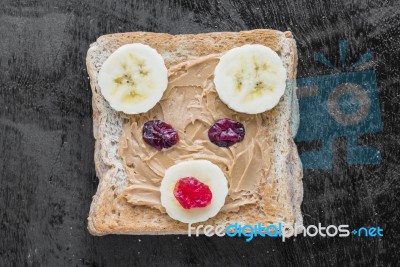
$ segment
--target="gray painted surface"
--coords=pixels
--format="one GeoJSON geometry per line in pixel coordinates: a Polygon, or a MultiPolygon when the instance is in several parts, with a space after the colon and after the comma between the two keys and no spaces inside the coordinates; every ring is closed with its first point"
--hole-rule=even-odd
{"type": "MultiPolygon", "coordinates": [[[[400,217],[399,206],[400,172],[398,151],[400,150],[399,115],[400,7],[399,1],[269,1],[117,1],[68,1],[2,0],[0,6],[0,266],[60,266],[227,265],[293,265],[297,266],[356,265],[395,265],[399,259],[400,217]],[[382,152],[381,164],[349,166],[346,162],[346,140],[339,138],[334,141],[333,170],[306,170],[304,174],[304,201],[302,207],[305,224],[349,224],[353,226],[382,226],[385,230],[384,238],[296,238],[283,243],[279,240],[256,238],[249,243],[237,238],[194,238],[171,236],[119,236],[91,237],[86,230],[86,220],[91,199],[97,185],[93,157],[91,94],[85,64],[85,55],[90,44],[101,34],[130,31],[148,31],[178,33],[189,33],[219,31],[235,31],[255,28],[273,28],[292,31],[298,43],[299,55],[298,77],[305,77],[332,73],[313,60],[314,52],[321,52],[338,66],[338,39],[349,40],[348,61],[353,62],[368,49],[374,53],[374,60],[361,68],[372,67],[376,70],[383,126],[383,132],[359,136],[359,143],[376,147],[382,152]]],[[[299,144],[300,151],[319,146],[318,141],[310,144],[299,144]]]]}

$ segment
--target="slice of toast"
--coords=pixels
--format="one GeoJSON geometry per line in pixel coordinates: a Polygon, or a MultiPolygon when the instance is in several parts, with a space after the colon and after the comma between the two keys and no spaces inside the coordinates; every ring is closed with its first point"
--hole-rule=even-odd
{"type": "Polygon", "coordinates": [[[129,43],[141,43],[149,45],[158,51],[164,59],[167,68],[192,58],[212,54],[226,52],[232,48],[248,44],[260,44],[269,47],[279,54],[287,71],[287,84],[285,93],[276,107],[268,112],[269,126],[271,133],[271,165],[268,173],[259,189],[261,197],[260,203],[241,206],[238,212],[220,212],[217,216],[199,224],[224,225],[236,222],[253,225],[259,222],[265,225],[279,222],[290,225],[302,225],[302,219],[300,207],[303,198],[302,175],[301,163],[292,137],[296,134],[299,118],[295,85],[297,61],[296,45],[291,33],[265,29],[239,32],[226,32],[195,34],[175,35],[159,33],[137,32],[106,35],[98,38],[96,42],[91,45],[87,55],[87,65],[93,96],[92,100],[93,108],[93,128],[95,140],[95,166],[99,182],[97,193],[93,198],[88,219],[88,228],[91,234],[95,235],[116,234],[186,234],[188,230],[186,224],[171,219],[167,214],[146,206],[135,206],[127,202],[122,193],[129,183],[121,158],[118,153],[118,146],[124,124],[128,121],[128,115],[113,110],[101,94],[97,81],[100,68],[109,55],[119,47],[129,43]]]}

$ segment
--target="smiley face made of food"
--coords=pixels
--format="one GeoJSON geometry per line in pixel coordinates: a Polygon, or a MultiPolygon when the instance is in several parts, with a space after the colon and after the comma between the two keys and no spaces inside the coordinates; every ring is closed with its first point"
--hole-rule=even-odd
{"type": "Polygon", "coordinates": [[[151,47],[141,44],[128,44],[117,49],[104,63],[99,73],[99,85],[103,95],[113,108],[128,114],[119,143],[119,153],[128,176],[129,185],[124,191],[125,199],[133,205],[143,205],[154,208],[176,220],[186,223],[193,223],[205,221],[221,212],[236,212],[242,206],[259,201],[258,187],[270,169],[269,132],[268,111],[277,105],[284,92],[286,84],[286,72],[279,56],[270,48],[260,45],[247,45],[232,49],[222,54],[213,54],[191,60],[166,68],[162,57],[151,47]]]}

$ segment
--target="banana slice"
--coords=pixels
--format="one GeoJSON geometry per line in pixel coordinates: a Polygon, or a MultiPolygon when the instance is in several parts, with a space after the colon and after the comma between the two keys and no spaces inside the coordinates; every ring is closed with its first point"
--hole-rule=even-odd
{"type": "Polygon", "coordinates": [[[286,84],[286,71],[278,54],[268,47],[261,45],[253,44],[231,49],[221,57],[215,69],[214,76],[214,83],[219,96],[222,101],[232,109],[238,112],[250,114],[257,114],[271,109],[277,105],[284,92],[286,84]]]}
{"type": "Polygon", "coordinates": [[[223,172],[218,166],[206,160],[192,160],[188,161],[184,161],[172,166],[166,170],[165,175],[161,183],[160,189],[161,195],[161,204],[165,207],[166,211],[171,218],[186,223],[193,223],[205,221],[210,218],[215,216],[220,210],[224,204],[228,191],[228,184],[223,172]],[[205,207],[187,209],[183,208],[174,195],[174,189],[179,180],[186,177],[193,177],[208,186],[212,193],[212,198],[210,204],[205,207]]]}
{"type": "Polygon", "coordinates": [[[102,94],[113,109],[129,114],[136,114],[146,112],[156,105],[161,98],[168,85],[168,73],[162,57],[157,51],[149,46],[138,43],[122,46],[109,56],[102,66],[98,76],[98,82],[102,94]]]}

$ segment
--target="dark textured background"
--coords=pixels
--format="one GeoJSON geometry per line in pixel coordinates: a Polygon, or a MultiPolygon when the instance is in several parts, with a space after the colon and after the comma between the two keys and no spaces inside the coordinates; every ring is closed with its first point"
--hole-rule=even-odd
{"type": "MultiPolygon", "coordinates": [[[[0,0],[0,266],[72,266],[201,265],[207,264],[248,265],[253,264],[313,266],[336,265],[398,265],[399,255],[400,222],[399,118],[400,5],[399,1],[273,1],[144,1],[68,1],[0,0]],[[333,170],[306,170],[304,174],[304,201],[302,207],[305,224],[349,224],[353,226],[380,226],[385,229],[383,238],[350,237],[346,238],[296,238],[283,243],[279,240],[255,238],[250,244],[239,238],[194,238],[171,236],[119,236],[91,237],[86,230],[86,220],[91,199],[97,185],[93,157],[91,94],[85,66],[85,56],[90,43],[102,34],[129,31],[149,31],[175,33],[189,33],[219,31],[235,31],[255,28],[271,28],[293,31],[299,50],[298,77],[331,73],[313,60],[314,52],[323,52],[333,63],[338,64],[338,39],[349,40],[348,61],[353,62],[368,49],[374,53],[373,67],[376,71],[383,126],[383,132],[361,136],[359,142],[377,147],[382,153],[382,162],[378,165],[348,166],[345,159],[346,141],[344,137],[334,141],[333,170]]],[[[307,147],[300,144],[298,149],[303,150],[307,147]]]]}

